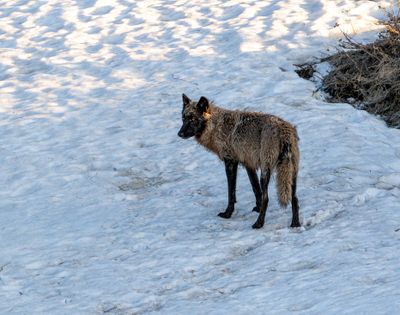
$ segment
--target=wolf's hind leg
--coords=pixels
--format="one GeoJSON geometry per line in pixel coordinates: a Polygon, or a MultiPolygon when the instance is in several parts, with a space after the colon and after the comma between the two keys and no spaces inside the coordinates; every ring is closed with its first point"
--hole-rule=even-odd
{"type": "Polygon", "coordinates": [[[261,181],[262,199],[262,203],[257,221],[254,223],[252,227],[256,229],[263,227],[265,219],[265,216],[268,205],[269,200],[268,193],[268,187],[271,173],[270,169],[261,172],[261,181]]]}
{"type": "Polygon", "coordinates": [[[258,176],[256,170],[246,167],[246,170],[252,187],[256,200],[256,205],[253,209],[252,211],[260,212],[261,204],[261,197],[262,195],[259,181],[258,176]]]}
{"type": "Polygon", "coordinates": [[[294,176],[293,178],[292,189],[292,196],[291,200],[292,208],[292,218],[291,227],[300,227],[299,212],[298,197],[297,199],[296,192],[297,180],[297,176],[294,176]]]}
{"type": "Polygon", "coordinates": [[[229,159],[225,159],[224,161],[225,165],[225,169],[227,178],[228,186],[228,205],[225,211],[218,214],[218,216],[222,217],[223,218],[230,218],[234,210],[234,208],[236,200],[236,182],[237,176],[238,162],[234,160],[229,159]]]}

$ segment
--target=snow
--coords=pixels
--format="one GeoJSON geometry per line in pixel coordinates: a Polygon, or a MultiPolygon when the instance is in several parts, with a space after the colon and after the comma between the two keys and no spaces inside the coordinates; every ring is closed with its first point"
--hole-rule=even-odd
{"type": "Polygon", "coordinates": [[[155,0],[151,1],[105,0],[66,1],[0,0],[0,253],[0,314],[395,314],[400,313],[400,211],[400,131],[387,128],[381,120],[346,104],[329,104],[313,96],[314,84],[295,75],[293,65],[331,52],[344,29],[363,39],[376,36],[376,21],[383,13],[379,6],[390,8],[390,1],[306,1],[177,1],[155,0]],[[245,172],[239,171],[237,208],[230,221],[216,216],[226,205],[226,183],[223,165],[212,155],[193,142],[176,137],[181,121],[181,96],[183,92],[194,98],[205,95],[223,107],[270,112],[279,115],[298,126],[302,156],[298,187],[302,228],[290,229],[291,210],[279,208],[273,186],[264,229],[250,229],[258,215],[252,212],[254,198],[245,172]]]}

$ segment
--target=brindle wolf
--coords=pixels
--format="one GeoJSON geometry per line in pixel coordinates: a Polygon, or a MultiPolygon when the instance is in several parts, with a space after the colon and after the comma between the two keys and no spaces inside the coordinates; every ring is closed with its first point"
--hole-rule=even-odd
{"type": "Polygon", "coordinates": [[[197,102],[191,100],[183,93],[182,126],[178,133],[180,137],[186,139],[194,136],[198,143],[217,155],[224,162],[228,184],[228,205],[225,211],[218,214],[221,218],[230,218],[234,210],[234,205],[236,201],[236,182],[238,163],[246,168],[256,200],[256,207],[252,210],[259,212],[258,220],[253,224],[253,228],[261,228],[264,224],[265,216],[268,203],[268,186],[271,174],[275,169],[277,176],[277,189],[279,201],[282,206],[287,206],[290,200],[292,205],[292,218],[291,227],[300,227],[298,200],[296,194],[296,185],[299,163],[298,135],[294,126],[278,117],[273,115],[254,112],[233,111],[218,107],[203,96],[197,102]],[[261,169],[261,177],[259,181],[257,173],[257,169],[261,169]]]}

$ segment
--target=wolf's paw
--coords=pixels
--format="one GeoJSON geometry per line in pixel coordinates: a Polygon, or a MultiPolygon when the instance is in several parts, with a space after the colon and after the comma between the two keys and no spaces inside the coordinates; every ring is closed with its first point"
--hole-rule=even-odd
{"type": "Polygon", "coordinates": [[[265,222],[257,220],[252,226],[253,229],[259,229],[263,227],[264,223],[265,222]]]}
{"type": "Polygon", "coordinates": [[[232,213],[230,212],[224,211],[226,212],[220,212],[218,215],[219,217],[227,219],[231,217],[232,213]]]}
{"type": "Polygon", "coordinates": [[[291,223],[290,227],[292,228],[296,228],[301,226],[301,224],[297,221],[295,221],[291,223]]]}

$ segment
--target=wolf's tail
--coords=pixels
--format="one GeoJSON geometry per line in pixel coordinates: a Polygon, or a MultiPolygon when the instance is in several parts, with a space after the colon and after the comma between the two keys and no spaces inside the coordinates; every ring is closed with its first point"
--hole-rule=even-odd
{"type": "Polygon", "coordinates": [[[297,140],[295,143],[284,143],[280,154],[278,159],[277,168],[277,181],[276,179],[277,187],[278,199],[281,206],[286,207],[292,198],[292,190],[293,182],[297,176],[299,160],[299,152],[297,144],[297,140]]]}

